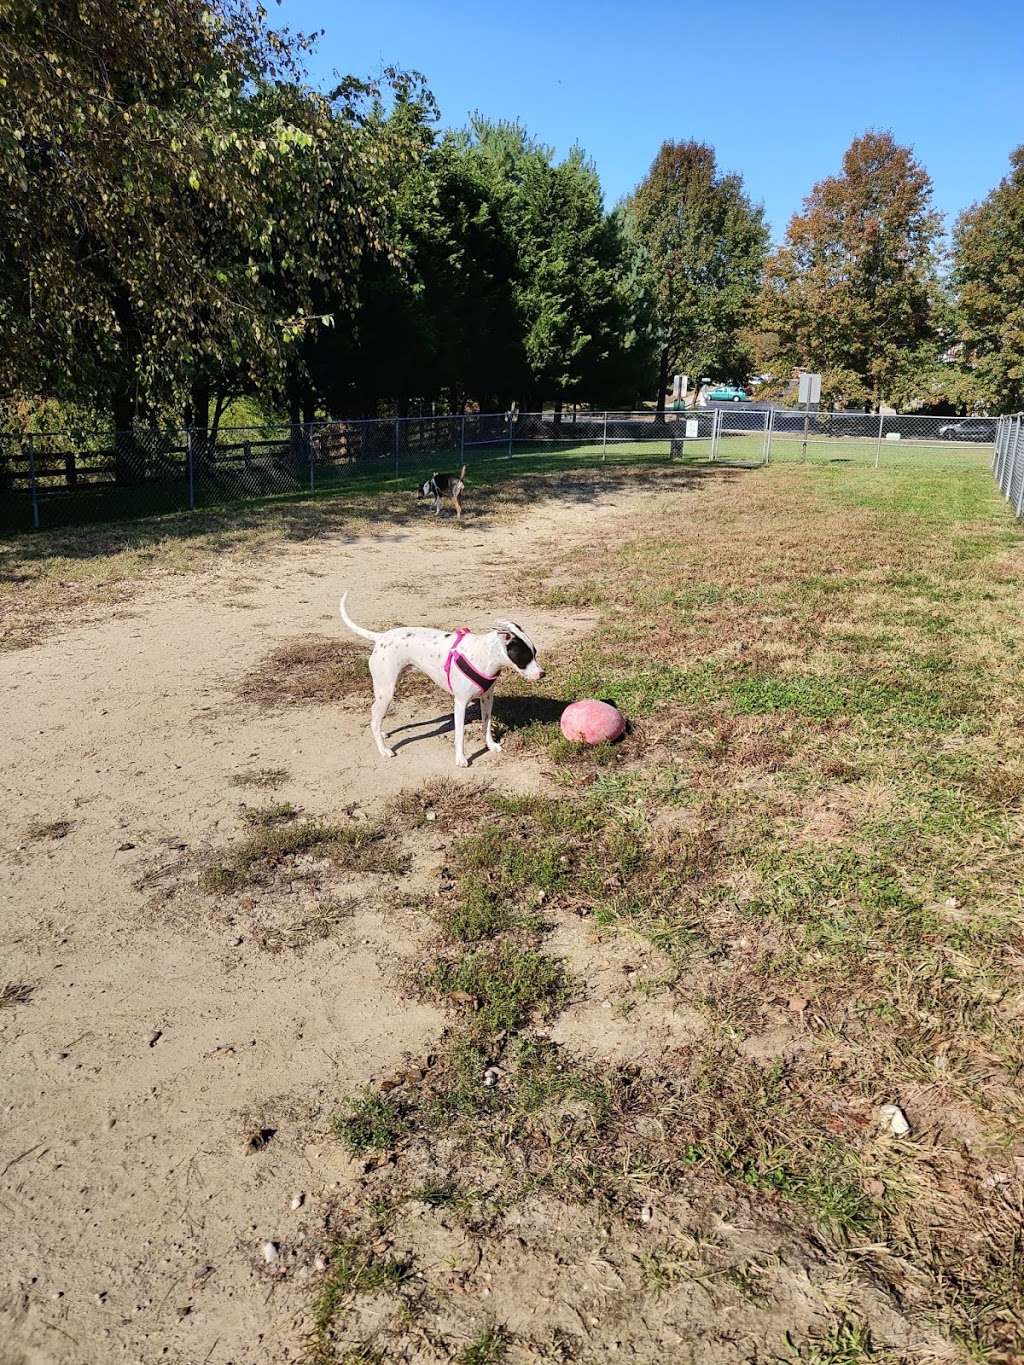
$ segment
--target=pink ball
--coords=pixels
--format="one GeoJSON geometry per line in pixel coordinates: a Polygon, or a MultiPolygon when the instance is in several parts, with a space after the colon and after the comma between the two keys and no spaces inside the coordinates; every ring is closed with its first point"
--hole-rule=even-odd
{"type": "Polygon", "coordinates": [[[625,732],[626,720],[623,714],[613,705],[594,699],[585,699],[570,704],[562,713],[560,725],[563,736],[568,740],[592,745],[617,740],[625,732]]]}

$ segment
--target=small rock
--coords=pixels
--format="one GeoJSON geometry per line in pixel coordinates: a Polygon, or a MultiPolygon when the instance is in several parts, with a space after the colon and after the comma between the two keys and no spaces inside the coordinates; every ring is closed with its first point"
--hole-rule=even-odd
{"type": "Polygon", "coordinates": [[[654,1212],[651,1205],[645,1204],[640,1208],[639,1218],[642,1224],[648,1224],[653,1220],[654,1212]]]}
{"type": "Polygon", "coordinates": [[[100,1304],[104,1304],[107,1300],[108,1296],[107,1291],[100,1291],[94,1296],[97,1303],[100,1304]]]}
{"type": "Polygon", "coordinates": [[[131,842],[126,842],[119,845],[117,851],[122,852],[134,850],[137,846],[131,842]]]}
{"type": "Polygon", "coordinates": [[[611,1001],[607,1000],[602,1002],[601,1008],[606,1009],[611,1009],[612,1005],[611,1001]]]}
{"type": "Polygon", "coordinates": [[[485,1086],[492,1087],[496,1085],[502,1074],[501,1069],[495,1066],[491,1066],[484,1072],[483,1082],[485,1086]]]}
{"type": "Polygon", "coordinates": [[[880,1107],[878,1111],[878,1122],[882,1130],[896,1137],[903,1137],[910,1133],[911,1127],[905,1115],[900,1107],[894,1104],[887,1104],[880,1107]]]}
{"type": "Polygon", "coordinates": [[[278,1245],[272,1241],[267,1240],[261,1244],[261,1254],[265,1263],[270,1264],[275,1262],[279,1259],[280,1253],[278,1245]]]}
{"type": "Polygon", "coordinates": [[[243,937],[239,935],[232,938],[231,943],[231,947],[236,947],[240,946],[244,942],[243,937]]]}
{"type": "Polygon", "coordinates": [[[292,1211],[296,1211],[302,1207],[305,1201],[305,1197],[304,1193],[300,1191],[293,1196],[290,1206],[292,1211]]]}
{"type": "Polygon", "coordinates": [[[432,822],[436,820],[436,813],[432,810],[430,810],[425,813],[425,821],[432,822]]]}
{"type": "Polygon", "coordinates": [[[147,1042],[149,1047],[153,1048],[162,1036],[162,1030],[156,1028],[148,1037],[147,1042]]]}
{"type": "Polygon", "coordinates": [[[328,1260],[323,1254],[318,1254],[314,1260],[314,1267],[317,1271],[322,1272],[327,1271],[329,1264],[328,1260]]]}
{"type": "Polygon", "coordinates": [[[880,1199],[884,1196],[885,1190],[885,1186],[883,1181],[877,1178],[868,1178],[863,1181],[863,1187],[866,1193],[871,1197],[875,1199],[880,1199]]]}

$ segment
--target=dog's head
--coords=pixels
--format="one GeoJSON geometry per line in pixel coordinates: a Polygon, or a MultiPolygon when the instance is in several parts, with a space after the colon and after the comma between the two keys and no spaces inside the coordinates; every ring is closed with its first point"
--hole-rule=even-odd
{"type": "Polygon", "coordinates": [[[420,500],[426,497],[430,497],[434,495],[433,478],[420,485],[417,489],[417,499],[420,500]]]}
{"type": "Polygon", "coordinates": [[[496,624],[497,633],[509,664],[518,672],[531,681],[538,681],[544,677],[544,671],[537,661],[536,647],[524,630],[513,622],[506,620],[498,620],[496,624]]]}

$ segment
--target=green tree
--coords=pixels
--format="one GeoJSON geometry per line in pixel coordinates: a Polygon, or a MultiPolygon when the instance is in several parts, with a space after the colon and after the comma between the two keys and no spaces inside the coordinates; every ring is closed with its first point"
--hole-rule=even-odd
{"type": "Polygon", "coordinates": [[[523,371],[511,377],[507,392],[535,408],[549,396],[559,402],[601,398],[600,385],[628,361],[628,352],[639,344],[638,332],[630,327],[628,247],[617,218],[604,212],[598,176],[580,149],[574,148],[562,162],[555,163],[551,149],[533,141],[520,125],[476,119],[468,137],[467,154],[487,186],[492,207],[514,252],[513,300],[521,340],[523,371]]]}
{"type": "Polygon", "coordinates": [[[627,220],[647,255],[659,342],[657,389],[659,410],[663,409],[670,373],[683,371],[697,383],[705,376],[742,383],[747,379],[750,359],[742,334],[759,286],[768,237],[762,208],[750,202],[738,175],[718,173],[714,149],[698,142],[664,142],[645,180],[634,191],[624,207],[627,220]]]}
{"type": "Polygon", "coordinates": [[[43,394],[105,406],[116,429],[159,418],[191,394],[194,420],[203,425],[209,386],[227,375],[235,385],[268,389],[281,382],[288,352],[325,295],[341,298],[355,289],[361,255],[378,237],[375,179],[364,155],[356,109],[365,92],[346,83],[332,98],[310,90],[301,81],[302,42],[271,31],[244,0],[152,0],[129,6],[118,0],[81,0],[72,6],[12,0],[0,24],[0,196],[0,389],[8,395],[43,394]]]}
{"type": "Polygon", "coordinates": [[[942,217],[931,208],[931,180],[909,149],[898,145],[888,132],[869,132],[854,140],[843,158],[842,174],[819,181],[789,225],[785,242],[767,262],[760,325],[776,339],[776,373],[787,375],[795,365],[823,373],[823,402],[873,405],[914,395],[913,374],[924,369],[935,374],[939,338],[937,252],[942,217]]]}
{"type": "Polygon", "coordinates": [[[1011,171],[984,201],[962,214],[955,227],[953,280],[958,293],[959,316],[967,370],[974,382],[976,400],[999,412],[1019,411],[1024,408],[1024,145],[1011,154],[1011,171]]]}

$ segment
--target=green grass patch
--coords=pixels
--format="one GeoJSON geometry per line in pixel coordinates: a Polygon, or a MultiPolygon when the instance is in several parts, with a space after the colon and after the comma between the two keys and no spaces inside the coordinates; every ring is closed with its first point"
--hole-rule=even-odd
{"type": "Polygon", "coordinates": [[[369,1152],[384,1153],[393,1151],[411,1131],[405,1110],[397,1099],[368,1088],[346,1103],[345,1111],[333,1120],[334,1131],[351,1154],[359,1155],[369,1152]]]}

